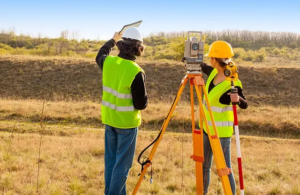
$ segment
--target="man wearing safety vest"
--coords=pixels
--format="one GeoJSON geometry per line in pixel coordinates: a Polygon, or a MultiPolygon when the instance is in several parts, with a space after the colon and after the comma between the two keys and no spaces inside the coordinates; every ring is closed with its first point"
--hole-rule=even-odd
{"type": "MultiPolygon", "coordinates": [[[[238,102],[239,107],[245,110],[248,106],[245,96],[243,95],[242,84],[240,80],[234,82],[234,84],[238,90],[239,93],[231,94],[231,82],[226,80],[224,73],[224,71],[234,55],[231,45],[224,41],[215,41],[210,47],[209,52],[207,55],[210,59],[211,66],[204,64],[202,66],[202,70],[208,77],[206,84],[206,90],[217,129],[224,155],[227,167],[231,169],[231,162],[230,151],[231,137],[233,133],[234,118],[233,113],[232,102],[238,102]]],[[[204,144],[203,181],[204,190],[204,194],[207,194],[210,181],[210,171],[212,160],[212,151],[207,132],[209,130],[212,136],[214,133],[212,123],[207,106],[204,102],[203,107],[208,121],[209,129],[204,129],[204,136],[203,140],[204,144]]],[[[235,194],[235,181],[232,173],[229,174],[229,179],[233,195],[235,194]]]]}
{"type": "Polygon", "coordinates": [[[140,110],[147,108],[147,96],[145,84],[145,74],[143,70],[135,61],[137,56],[141,56],[144,49],[142,35],[136,27],[129,27],[123,34],[115,33],[114,37],[102,46],[96,58],[96,62],[103,71],[103,92],[101,110],[102,121],[105,126],[105,195],[126,195],[126,182],[129,170],[131,168],[135,151],[138,128],[141,123],[141,115],[140,110]],[[117,45],[119,52],[118,56],[114,56],[108,55],[115,45],[117,45]]]}

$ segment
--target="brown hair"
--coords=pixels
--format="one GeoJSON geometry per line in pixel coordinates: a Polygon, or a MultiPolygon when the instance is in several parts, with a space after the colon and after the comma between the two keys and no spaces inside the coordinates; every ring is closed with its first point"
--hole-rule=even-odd
{"type": "Polygon", "coordinates": [[[227,64],[220,58],[215,58],[217,62],[218,62],[221,67],[226,67],[224,66],[229,65],[227,64]]]}
{"type": "Polygon", "coordinates": [[[132,56],[141,56],[144,51],[145,47],[146,46],[142,45],[142,42],[133,40],[129,40],[125,39],[124,40],[118,41],[116,44],[120,52],[121,52],[127,55],[132,56]]]}

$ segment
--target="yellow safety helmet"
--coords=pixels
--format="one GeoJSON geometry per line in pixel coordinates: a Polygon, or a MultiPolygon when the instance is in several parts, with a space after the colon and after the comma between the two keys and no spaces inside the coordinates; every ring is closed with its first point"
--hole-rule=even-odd
{"type": "Polygon", "coordinates": [[[230,58],[234,56],[234,54],[232,48],[230,44],[224,41],[216,41],[212,43],[209,49],[209,53],[205,55],[207,56],[215,58],[230,58]]]}

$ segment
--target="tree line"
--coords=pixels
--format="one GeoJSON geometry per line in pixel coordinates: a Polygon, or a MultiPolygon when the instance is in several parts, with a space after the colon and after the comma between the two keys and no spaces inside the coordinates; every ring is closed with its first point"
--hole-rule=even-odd
{"type": "MultiPolygon", "coordinates": [[[[234,47],[240,47],[246,49],[259,49],[263,47],[276,47],[281,48],[283,47],[296,48],[300,47],[300,34],[291,32],[273,32],[261,31],[239,30],[225,30],[221,31],[202,31],[205,38],[206,43],[210,44],[214,41],[219,40],[223,40],[228,42],[234,47]]],[[[166,38],[183,37],[187,37],[187,30],[182,32],[168,32],[170,33],[162,32],[154,33],[150,34],[150,37],[162,37],[166,38]]]]}
{"type": "MultiPolygon", "coordinates": [[[[38,55],[47,56],[79,56],[95,58],[98,50],[105,42],[104,40],[101,41],[97,40],[83,39],[79,40],[78,32],[71,32],[67,30],[62,31],[59,38],[49,38],[40,36],[36,37],[32,37],[27,35],[18,35],[12,30],[8,31],[2,30],[0,33],[0,54],[38,55]]],[[[223,31],[203,31],[203,39],[205,39],[205,50],[207,51],[211,43],[216,40],[224,40],[230,43],[235,49],[237,56],[243,60],[254,61],[263,61],[268,54],[271,54],[275,56],[287,56],[290,50],[298,51],[300,48],[300,37],[298,33],[284,32],[274,32],[252,31],[225,30],[223,31]]],[[[152,33],[143,39],[146,47],[144,58],[152,60],[153,59],[160,59],[179,60],[183,57],[184,43],[187,38],[187,31],[182,32],[164,32],[152,33]]],[[[298,55],[294,52],[295,54],[289,55],[290,59],[298,58],[298,55]]]]}
{"type": "Polygon", "coordinates": [[[78,34],[74,32],[70,34],[67,30],[61,32],[61,36],[58,38],[50,38],[38,36],[39,37],[33,37],[26,35],[18,35],[13,31],[6,31],[2,30],[0,33],[0,54],[6,54],[4,53],[15,54],[26,54],[50,56],[54,55],[63,56],[68,56],[79,55],[83,56],[90,52],[92,52],[99,49],[99,48],[105,41],[99,41],[86,39],[78,40],[78,34]]]}

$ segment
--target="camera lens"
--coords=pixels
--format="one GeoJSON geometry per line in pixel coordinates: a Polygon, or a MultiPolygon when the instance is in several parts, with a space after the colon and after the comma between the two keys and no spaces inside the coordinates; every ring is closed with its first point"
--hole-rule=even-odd
{"type": "Polygon", "coordinates": [[[192,44],[192,49],[194,50],[198,50],[199,48],[198,44],[197,43],[193,43],[195,44],[192,44]]]}

